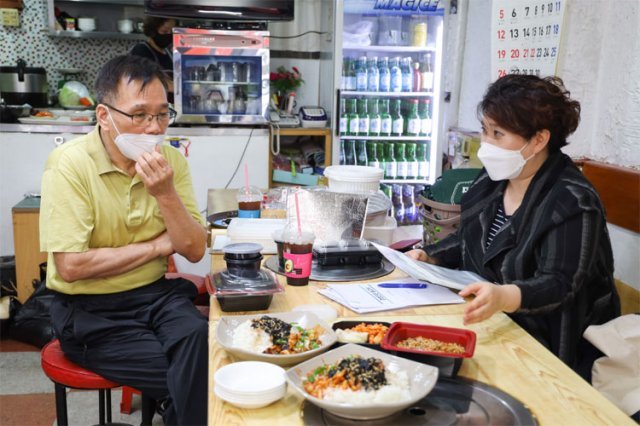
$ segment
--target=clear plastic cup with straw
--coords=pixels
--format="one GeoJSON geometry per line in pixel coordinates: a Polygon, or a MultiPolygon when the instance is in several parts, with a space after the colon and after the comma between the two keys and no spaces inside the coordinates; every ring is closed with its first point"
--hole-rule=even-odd
{"type": "Polygon", "coordinates": [[[283,232],[282,237],[284,244],[283,250],[285,277],[286,275],[288,285],[297,286],[304,286],[308,284],[312,266],[312,250],[315,237],[313,233],[309,231],[302,230],[299,209],[298,196],[296,192],[295,196],[296,216],[297,219],[295,223],[290,223],[283,232]]]}
{"type": "Polygon", "coordinates": [[[244,171],[245,179],[245,183],[244,187],[240,188],[237,193],[238,209],[238,218],[260,218],[260,213],[263,194],[259,188],[249,185],[248,172],[248,167],[245,163],[244,171]]]}

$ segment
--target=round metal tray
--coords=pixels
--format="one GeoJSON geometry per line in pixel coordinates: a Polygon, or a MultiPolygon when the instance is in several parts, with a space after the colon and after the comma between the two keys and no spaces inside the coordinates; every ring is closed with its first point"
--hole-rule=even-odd
{"type": "Polygon", "coordinates": [[[477,381],[461,378],[451,379],[441,377],[429,395],[410,407],[391,416],[382,419],[361,421],[343,418],[332,414],[307,401],[304,402],[302,409],[303,420],[305,425],[370,425],[374,426],[391,425],[439,425],[538,425],[537,420],[524,404],[502,391],[492,386],[477,381]]]}
{"type": "MultiPolygon", "coordinates": [[[[355,281],[372,279],[381,277],[387,275],[393,271],[395,267],[392,263],[384,259],[378,264],[364,265],[343,265],[331,267],[323,267],[318,265],[314,258],[312,265],[310,279],[316,281],[338,282],[341,281],[355,281]]],[[[279,265],[277,256],[270,256],[263,264],[264,267],[280,275],[284,275],[284,271],[279,265]]]]}

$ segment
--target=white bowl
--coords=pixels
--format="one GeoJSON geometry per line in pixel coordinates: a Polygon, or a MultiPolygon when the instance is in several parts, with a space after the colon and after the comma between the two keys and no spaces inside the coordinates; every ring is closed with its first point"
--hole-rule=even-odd
{"type": "Polygon", "coordinates": [[[78,26],[81,31],[94,31],[96,28],[96,22],[95,18],[89,17],[78,17],[77,22],[78,26]]]}
{"type": "Polygon", "coordinates": [[[307,400],[333,414],[350,419],[367,420],[383,418],[410,406],[425,397],[435,386],[438,376],[438,368],[412,361],[358,345],[352,344],[347,344],[336,349],[324,353],[287,370],[286,375],[288,383],[307,400]],[[351,355],[359,355],[364,358],[374,357],[382,360],[386,368],[395,371],[405,371],[409,379],[410,398],[400,402],[388,403],[367,403],[357,404],[339,403],[317,398],[309,394],[304,390],[303,381],[308,373],[325,364],[333,364],[351,355]]]}
{"type": "Polygon", "coordinates": [[[336,342],[337,337],[330,325],[323,321],[316,315],[310,312],[285,312],[283,313],[273,313],[252,315],[234,316],[227,316],[221,317],[218,323],[216,331],[216,340],[225,350],[241,360],[256,361],[262,361],[284,366],[298,363],[313,357],[325,351],[336,342]],[[295,322],[305,328],[312,328],[318,324],[324,329],[324,333],[320,339],[322,343],[320,347],[315,349],[300,353],[288,355],[268,354],[253,352],[238,348],[233,346],[233,336],[236,328],[247,320],[263,317],[265,315],[277,318],[289,323],[295,322]]]}
{"type": "Polygon", "coordinates": [[[259,395],[264,395],[273,392],[277,393],[281,391],[280,388],[286,388],[285,370],[279,366],[269,363],[257,361],[248,361],[244,362],[238,362],[226,365],[217,370],[214,376],[214,383],[223,390],[235,395],[244,395],[248,396],[259,395]]]}
{"type": "Polygon", "coordinates": [[[276,398],[266,399],[259,401],[250,401],[231,396],[222,391],[219,387],[215,386],[214,389],[214,394],[221,399],[228,403],[240,408],[244,408],[251,409],[260,408],[268,405],[276,401],[284,396],[284,394],[276,398]]]}

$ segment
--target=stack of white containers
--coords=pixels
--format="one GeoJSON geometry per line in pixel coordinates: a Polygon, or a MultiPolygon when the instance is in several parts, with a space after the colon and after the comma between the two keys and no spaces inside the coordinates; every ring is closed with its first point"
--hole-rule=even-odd
{"type": "Polygon", "coordinates": [[[285,371],[282,367],[269,363],[257,361],[245,361],[232,363],[217,370],[214,377],[214,393],[224,401],[241,408],[259,408],[270,404],[282,398],[286,393],[286,384],[285,371]]]}
{"type": "MultiPolygon", "coordinates": [[[[330,166],[325,169],[324,174],[328,179],[328,187],[330,191],[345,193],[358,193],[369,194],[376,193],[386,198],[379,190],[380,183],[383,177],[383,171],[378,168],[364,166],[344,165],[338,165],[336,166],[330,166]]],[[[389,246],[393,241],[393,234],[397,226],[395,218],[387,216],[382,223],[376,221],[375,224],[367,222],[365,223],[364,238],[369,239],[375,239],[389,246]]],[[[368,206],[372,207],[371,199],[368,206]]],[[[373,203],[377,205],[381,203],[373,203]]]]}

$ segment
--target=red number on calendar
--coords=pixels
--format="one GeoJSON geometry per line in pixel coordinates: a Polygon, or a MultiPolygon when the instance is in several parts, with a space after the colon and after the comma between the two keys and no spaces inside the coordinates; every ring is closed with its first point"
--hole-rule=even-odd
{"type": "Polygon", "coordinates": [[[500,9],[499,12],[499,19],[504,19],[504,9],[500,9]]]}
{"type": "Polygon", "coordinates": [[[506,74],[506,70],[502,69],[499,69],[498,72],[498,78],[504,77],[506,74]]]}
{"type": "Polygon", "coordinates": [[[519,49],[511,49],[511,59],[514,59],[519,58],[520,54],[520,53],[519,49]]]}
{"type": "Polygon", "coordinates": [[[497,31],[498,35],[498,39],[500,40],[504,40],[505,38],[505,34],[506,34],[505,30],[499,30],[497,31]]]}
{"type": "Polygon", "coordinates": [[[498,59],[504,59],[506,56],[506,50],[502,49],[500,50],[498,50],[498,59]]]}
{"type": "Polygon", "coordinates": [[[528,58],[528,56],[529,50],[525,48],[523,51],[523,58],[526,58],[524,59],[528,58]]]}

